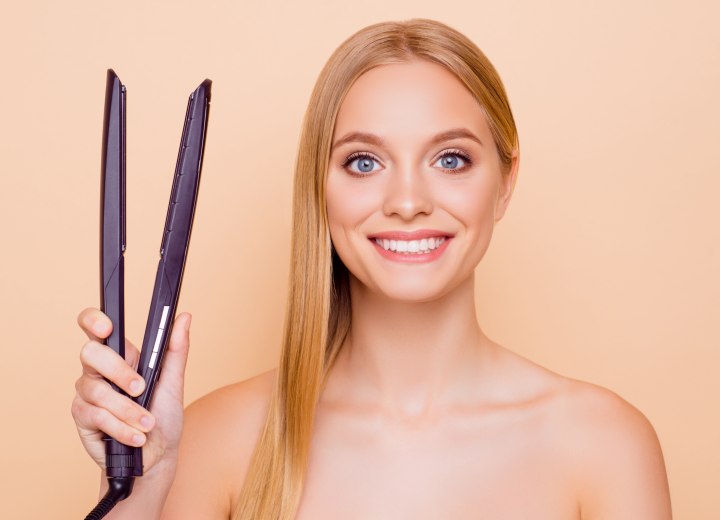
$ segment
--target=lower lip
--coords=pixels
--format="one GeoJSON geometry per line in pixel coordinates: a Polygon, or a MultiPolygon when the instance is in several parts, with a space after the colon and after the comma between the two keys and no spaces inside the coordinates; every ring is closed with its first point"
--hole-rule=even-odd
{"type": "Polygon", "coordinates": [[[399,262],[408,263],[424,263],[436,260],[444,251],[447,247],[449,242],[451,241],[451,237],[446,237],[442,244],[437,248],[427,253],[400,253],[389,250],[386,250],[373,239],[370,240],[380,254],[387,259],[399,262]]]}

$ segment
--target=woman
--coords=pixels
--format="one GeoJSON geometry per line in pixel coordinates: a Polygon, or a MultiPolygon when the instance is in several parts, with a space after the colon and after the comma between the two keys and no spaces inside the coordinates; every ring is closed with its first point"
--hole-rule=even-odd
{"type": "Polygon", "coordinates": [[[78,321],[91,339],[80,352],[83,366],[72,411],[86,450],[103,467],[102,430],[125,443],[143,446],[146,473],[128,499],[119,503],[107,518],[320,519],[668,519],[671,515],[663,458],[655,432],[643,414],[608,389],[560,376],[515,354],[489,339],[479,327],[474,306],[474,269],[486,252],[495,223],[503,217],[515,186],[519,162],[518,135],[501,79],[483,53],[462,34],[434,20],[417,19],[371,25],[351,36],[332,55],[320,75],[306,113],[296,167],[291,275],[283,348],[279,368],[215,391],[192,404],[182,413],[183,378],[189,343],[189,314],[177,316],[151,417],[125,397],[112,392],[103,375],[135,396],[137,351],[129,344],[127,363],[97,341],[109,334],[111,323],[95,308],[82,311],[78,321]]]}

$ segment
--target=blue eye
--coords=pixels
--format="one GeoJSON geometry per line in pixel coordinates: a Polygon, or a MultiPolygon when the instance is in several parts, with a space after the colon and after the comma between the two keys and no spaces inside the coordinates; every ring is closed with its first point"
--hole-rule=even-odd
{"type": "MultiPolygon", "coordinates": [[[[358,176],[365,176],[375,171],[372,164],[380,161],[368,152],[355,152],[346,158],[342,166],[352,174],[358,176]],[[356,168],[350,168],[350,164],[357,163],[356,168]]],[[[450,173],[460,173],[472,165],[472,161],[468,155],[461,151],[455,149],[445,151],[438,159],[435,164],[440,163],[440,167],[450,173]]]]}
{"type": "Polygon", "coordinates": [[[357,152],[350,155],[345,161],[342,166],[347,169],[352,163],[357,162],[357,169],[350,169],[351,173],[365,175],[373,172],[373,168],[372,167],[374,162],[378,160],[373,156],[365,152],[357,152]]]}
{"type": "Polygon", "coordinates": [[[472,162],[468,156],[458,150],[448,150],[442,154],[438,160],[441,164],[440,167],[450,171],[453,173],[457,173],[464,170],[472,164],[472,162]],[[458,165],[458,161],[463,164],[458,165]]]}

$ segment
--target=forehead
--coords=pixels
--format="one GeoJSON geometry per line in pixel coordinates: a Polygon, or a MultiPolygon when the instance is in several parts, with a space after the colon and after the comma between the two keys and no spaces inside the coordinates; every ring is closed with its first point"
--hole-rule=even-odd
{"type": "Polygon", "coordinates": [[[370,132],[385,138],[388,142],[408,140],[421,140],[447,129],[464,127],[475,133],[484,143],[492,140],[491,133],[479,104],[459,78],[441,65],[423,60],[414,60],[409,62],[378,66],[362,74],[351,87],[340,108],[335,126],[334,139],[352,131],[370,132]]]}

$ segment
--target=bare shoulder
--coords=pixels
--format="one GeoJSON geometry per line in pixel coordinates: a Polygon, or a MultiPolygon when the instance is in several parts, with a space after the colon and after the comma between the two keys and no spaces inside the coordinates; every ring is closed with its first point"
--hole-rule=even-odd
{"type": "Polygon", "coordinates": [[[196,427],[220,435],[227,430],[214,427],[210,419],[217,419],[216,426],[221,423],[225,426],[236,425],[240,428],[246,428],[253,429],[253,425],[248,423],[248,419],[264,419],[264,414],[275,384],[277,369],[272,369],[245,380],[221,387],[199,398],[186,407],[185,411],[186,425],[190,422],[197,422],[196,427]]]}
{"type": "Polygon", "coordinates": [[[671,520],[671,507],[664,459],[656,431],[646,416],[637,408],[616,393],[602,386],[566,377],[551,371],[501,346],[497,359],[507,385],[517,392],[516,399],[520,402],[533,403],[532,409],[544,427],[534,431],[536,435],[546,435],[548,452],[553,458],[552,465],[564,468],[575,489],[582,520],[671,520]]]}
{"type": "Polygon", "coordinates": [[[236,495],[240,488],[256,443],[262,430],[276,379],[277,369],[272,369],[245,380],[218,388],[196,400],[185,408],[184,424],[178,461],[178,469],[163,514],[169,518],[228,518],[236,495]],[[193,511],[193,503],[202,504],[202,510],[193,511]]]}
{"type": "Polygon", "coordinates": [[[558,432],[563,432],[557,438],[576,476],[578,500],[583,520],[611,519],[671,519],[671,510],[667,478],[663,455],[656,431],[646,416],[637,408],[613,391],[595,384],[563,377],[551,406],[551,414],[557,420],[558,432]]]}

